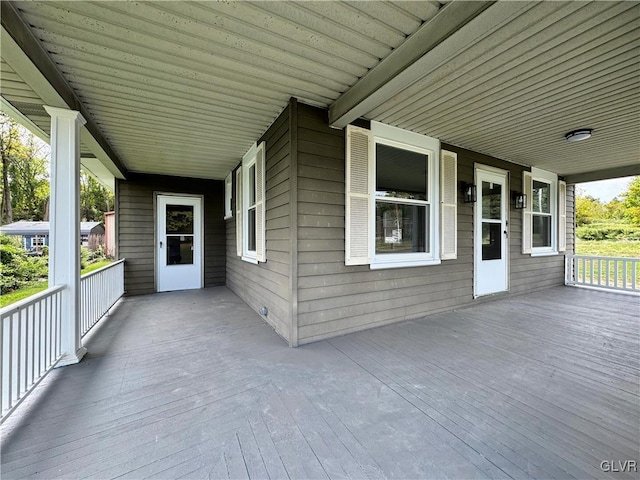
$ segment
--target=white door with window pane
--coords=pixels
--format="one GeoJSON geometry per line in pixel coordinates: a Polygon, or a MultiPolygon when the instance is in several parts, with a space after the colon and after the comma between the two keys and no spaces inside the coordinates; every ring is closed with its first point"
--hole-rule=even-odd
{"type": "Polygon", "coordinates": [[[475,205],[474,220],[474,255],[475,261],[474,292],[475,296],[487,295],[507,290],[508,286],[508,221],[507,216],[508,194],[508,184],[506,172],[490,171],[476,168],[477,201],[475,205]]]}
{"type": "Polygon", "coordinates": [[[158,292],[167,291],[203,288],[203,243],[202,198],[190,196],[157,195],[157,238],[156,253],[157,275],[157,288],[158,292]]]}

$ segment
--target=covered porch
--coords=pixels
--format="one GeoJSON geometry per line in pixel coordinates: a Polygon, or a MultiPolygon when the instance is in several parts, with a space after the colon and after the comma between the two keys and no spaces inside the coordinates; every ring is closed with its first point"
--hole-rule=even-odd
{"type": "Polygon", "coordinates": [[[124,298],[114,312],[87,339],[88,354],[81,363],[51,372],[2,428],[2,478],[390,478],[637,478],[635,471],[617,472],[626,461],[639,461],[640,341],[638,321],[639,297],[570,287],[559,287],[323,341],[291,350],[255,312],[225,286],[207,289],[124,298]]]}

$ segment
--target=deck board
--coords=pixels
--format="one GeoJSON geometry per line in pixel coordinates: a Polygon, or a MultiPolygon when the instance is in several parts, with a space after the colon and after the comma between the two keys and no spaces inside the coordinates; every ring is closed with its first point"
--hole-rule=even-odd
{"type": "Polygon", "coordinates": [[[494,479],[525,478],[637,478],[637,472],[602,472],[601,461],[640,460],[640,298],[632,296],[567,287],[483,303],[473,307],[349,335],[291,349],[245,304],[224,286],[209,289],[126,298],[87,340],[89,354],[80,364],[54,370],[2,427],[2,478],[119,478],[123,479],[226,478],[452,478],[494,479]]]}

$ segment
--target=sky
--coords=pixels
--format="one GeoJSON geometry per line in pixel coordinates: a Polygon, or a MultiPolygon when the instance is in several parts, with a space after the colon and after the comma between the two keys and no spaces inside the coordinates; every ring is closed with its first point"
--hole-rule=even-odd
{"type": "Polygon", "coordinates": [[[585,195],[589,195],[600,199],[603,203],[607,203],[615,197],[618,196],[626,190],[629,183],[634,177],[624,177],[626,178],[621,178],[606,180],[577,184],[578,189],[579,188],[583,190],[585,195]]]}

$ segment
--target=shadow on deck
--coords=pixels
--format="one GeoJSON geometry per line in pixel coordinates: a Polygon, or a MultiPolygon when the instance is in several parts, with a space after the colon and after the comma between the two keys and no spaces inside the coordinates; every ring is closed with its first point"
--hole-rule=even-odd
{"type": "Polygon", "coordinates": [[[4,426],[2,436],[2,479],[25,478],[328,478],[637,478],[637,472],[603,472],[602,462],[640,460],[640,334],[638,297],[563,287],[372,330],[292,349],[227,288],[218,288],[126,298],[88,341],[89,354],[80,364],[53,371],[4,426]]]}

